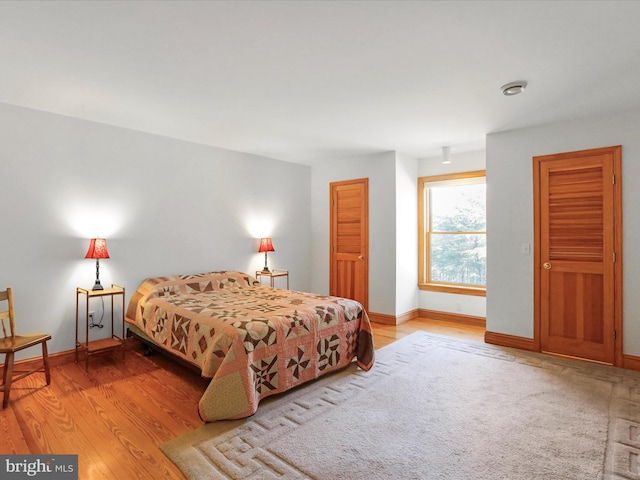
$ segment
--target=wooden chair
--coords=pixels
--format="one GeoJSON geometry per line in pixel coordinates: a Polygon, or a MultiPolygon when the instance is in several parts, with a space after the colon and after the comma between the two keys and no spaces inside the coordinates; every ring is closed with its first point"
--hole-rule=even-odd
{"type": "Polygon", "coordinates": [[[47,346],[47,341],[51,339],[50,334],[34,334],[27,336],[20,336],[15,334],[15,325],[13,299],[11,287],[5,290],[0,292],[0,302],[8,302],[8,310],[0,310],[0,321],[2,325],[3,338],[0,338],[0,353],[4,353],[5,357],[3,377],[3,384],[0,390],[4,392],[3,401],[3,410],[8,406],[10,390],[13,381],[18,380],[36,372],[44,372],[46,377],[46,385],[50,384],[50,373],[47,346]],[[42,344],[42,355],[43,365],[38,368],[31,370],[18,370],[14,371],[14,354],[21,350],[38,345],[42,344]],[[9,335],[7,335],[5,320],[9,320],[9,335]]]}

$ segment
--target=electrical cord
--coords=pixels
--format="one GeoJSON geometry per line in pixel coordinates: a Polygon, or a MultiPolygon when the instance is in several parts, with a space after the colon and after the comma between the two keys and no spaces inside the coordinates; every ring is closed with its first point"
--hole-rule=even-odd
{"type": "Polygon", "coordinates": [[[89,324],[89,328],[95,328],[93,327],[103,328],[103,324],[102,324],[104,317],[104,299],[105,298],[101,297],[102,305],[102,309],[101,316],[99,322],[94,322],[94,317],[92,314],[91,319],[91,323],[89,324]]]}

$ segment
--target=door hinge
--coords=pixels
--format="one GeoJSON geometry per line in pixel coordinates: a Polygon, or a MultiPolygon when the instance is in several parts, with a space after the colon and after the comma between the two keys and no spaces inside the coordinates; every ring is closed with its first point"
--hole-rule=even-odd
{"type": "Polygon", "coordinates": [[[612,184],[616,185],[615,184],[615,175],[616,174],[612,175],[612,184]]]}
{"type": "Polygon", "coordinates": [[[617,262],[616,261],[616,254],[617,253],[613,252],[613,263],[617,262]]]}
{"type": "Polygon", "coordinates": [[[615,340],[617,337],[617,333],[615,329],[613,332],[613,339],[615,340]]]}

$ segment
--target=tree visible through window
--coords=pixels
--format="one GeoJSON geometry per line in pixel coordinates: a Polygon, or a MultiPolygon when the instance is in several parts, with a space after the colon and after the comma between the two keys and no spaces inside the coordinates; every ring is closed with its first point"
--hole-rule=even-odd
{"type": "Polygon", "coordinates": [[[484,295],[486,282],[486,194],[485,171],[477,171],[460,174],[421,178],[419,183],[420,187],[420,288],[425,289],[484,295]]]}

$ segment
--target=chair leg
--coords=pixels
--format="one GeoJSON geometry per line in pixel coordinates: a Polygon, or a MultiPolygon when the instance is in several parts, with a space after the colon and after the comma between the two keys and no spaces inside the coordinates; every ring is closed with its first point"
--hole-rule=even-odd
{"type": "Polygon", "coordinates": [[[13,376],[14,356],[14,352],[10,352],[6,354],[5,360],[3,380],[3,388],[4,392],[3,401],[3,410],[8,406],[10,390],[13,376]]]}
{"type": "Polygon", "coordinates": [[[50,385],[51,381],[50,370],[48,355],[48,352],[47,343],[46,341],[42,343],[42,348],[43,360],[44,368],[46,379],[46,385],[50,385]]]}

